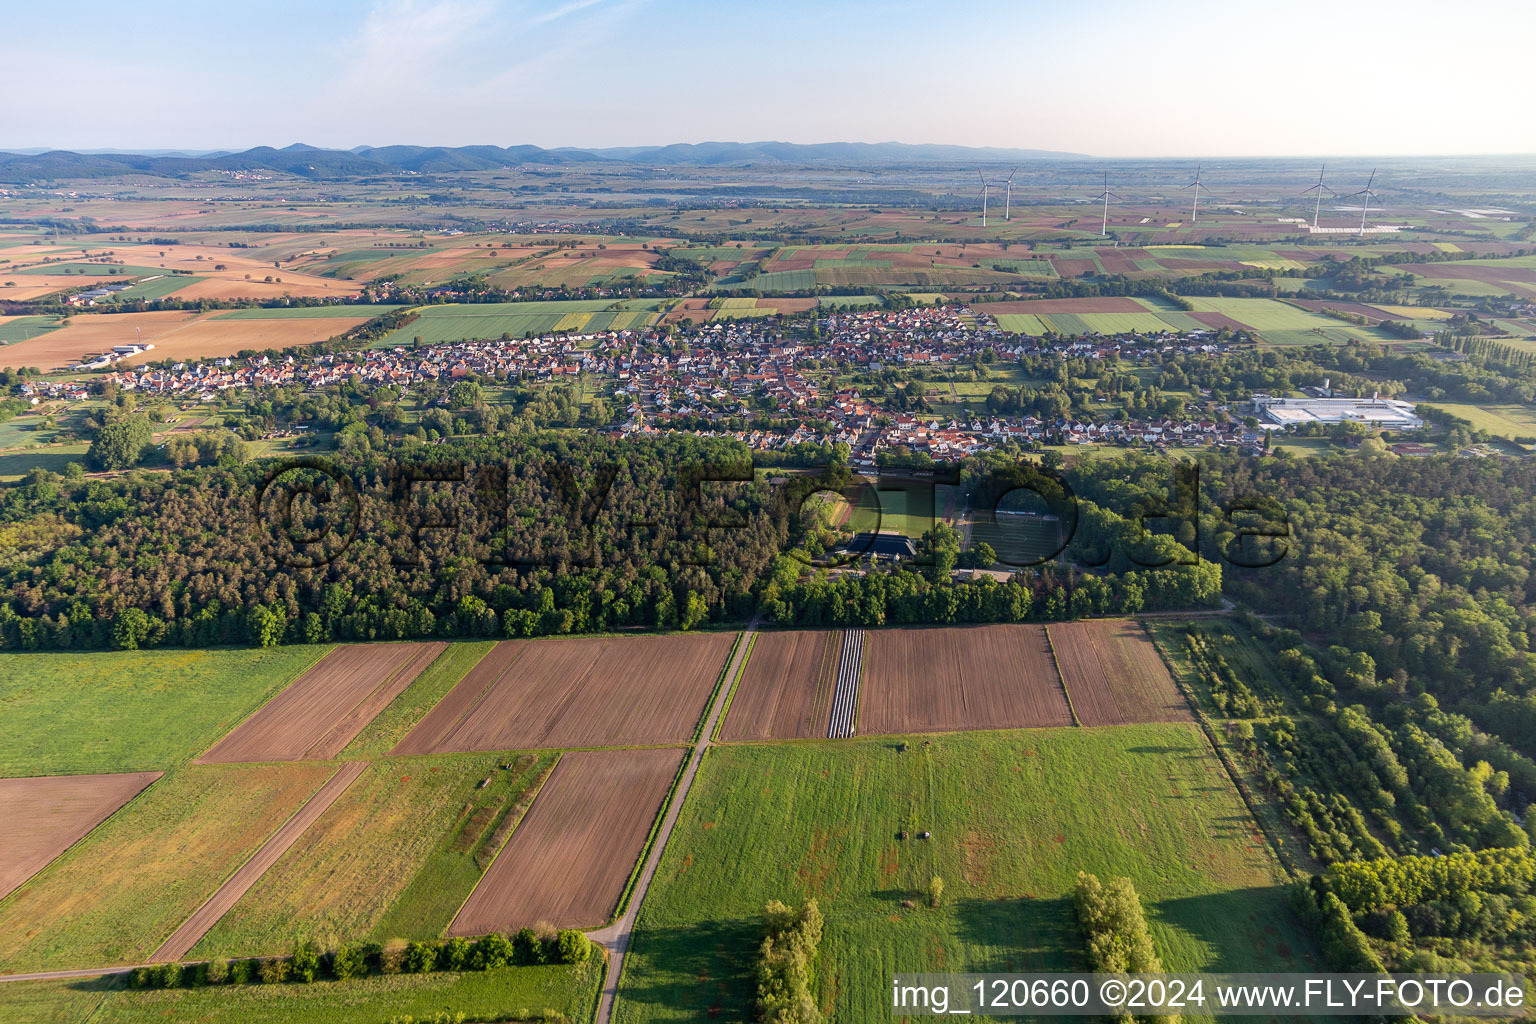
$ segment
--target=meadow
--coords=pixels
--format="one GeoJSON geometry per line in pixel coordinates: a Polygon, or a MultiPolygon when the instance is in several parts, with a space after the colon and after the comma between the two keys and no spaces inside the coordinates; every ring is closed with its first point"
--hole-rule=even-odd
{"type": "Polygon", "coordinates": [[[602,976],[602,960],[595,958],[583,964],[505,968],[486,972],[375,976],[359,979],[298,984],[147,991],[126,990],[118,978],[0,984],[0,1017],[12,1024],[154,1024],[171,1020],[218,1024],[241,1024],[257,1019],[266,1024],[379,1024],[393,1017],[410,1015],[422,1020],[442,1011],[464,1013],[470,1020],[504,1020],[552,1010],[573,1021],[590,1019],[602,976]]]}
{"type": "Polygon", "coordinates": [[[823,1010],[845,1020],[885,1019],[890,971],[1013,971],[1086,969],[1068,893],[1078,870],[1131,877],[1143,897],[1159,955],[1170,970],[1301,970],[1318,962],[1310,941],[1285,904],[1280,870],[1202,734],[1191,725],[1165,724],[950,735],[910,741],[904,753],[897,738],[711,748],[694,784],[643,907],[626,965],[616,1020],[628,1022],[750,1017],[759,912],[766,901],[818,899],[827,922],[819,970],[823,1010]],[[921,894],[935,873],[946,881],[944,906],[930,909],[921,894]]]}
{"type": "Polygon", "coordinates": [[[1478,404],[1450,403],[1436,401],[1429,404],[1470,422],[1475,429],[1486,431],[1491,434],[1508,438],[1525,437],[1536,437],[1536,411],[1530,407],[1514,403],[1492,403],[1478,404]]]}
{"type": "Polygon", "coordinates": [[[399,934],[387,931],[381,937],[439,937],[479,876],[476,854],[488,862],[497,849],[488,847],[495,828],[553,763],[553,757],[471,755],[375,761],[193,949],[189,958],[267,954],[289,948],[296,940],[311,939],[322,948],[333,948],[368,937],[390,915],[399,934]],[[410,888],[416,890],[408,906],[392,912],[399,897],[410,888]],[[463,880],[439,861],[470,869],[463,880]],[[429,885],[416,885],[417,878],[429,864],[429,885]],[[418,898],[428,888],[435,901],[418,898]],[[503,763],[515,764],[515,770],[500,770],[503,763]]]}
{"type": "Polygon", "coordinates": [[[325,644],[261,649],[180,649],[87,653],[0,653],[0,776],[169,769],[201,753],[329,650],[325,644]]]}

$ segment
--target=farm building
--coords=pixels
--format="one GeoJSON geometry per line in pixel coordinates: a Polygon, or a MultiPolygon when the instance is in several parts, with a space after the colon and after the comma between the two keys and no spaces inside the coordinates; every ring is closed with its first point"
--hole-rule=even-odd
{"type": "Polygon", "coordinates": [[[1413,403],[1393,399],[1317,398],[1279,398],[1257,395],[1252,399],[1256,416],[1262,421],[1286,427],[1309,423],[1326,423],[1355,422],[1388,429],[1403,430],[1417,429],[1423,425],[1423,420],[1417,416],[1413,403]]]}

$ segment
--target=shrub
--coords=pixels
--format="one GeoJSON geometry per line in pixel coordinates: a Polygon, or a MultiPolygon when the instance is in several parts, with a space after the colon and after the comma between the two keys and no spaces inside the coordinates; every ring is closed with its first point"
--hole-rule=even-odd
{"type": "Polygon", "coordinates": [[[931,907],[937,908],[941,906],[943,897],[944,887],[944,882],[941,876],[935,875],[930,880],[927,890],[928,901],[931,907]]]}
{"type": "Polygon", "coordinates": [[[336,951],[331,958],[331,972],[339,980],[365,975],[368,970],[367,957],[364,947],[354,945],[344,947],[336,951]]]}
{"type": "Polygon", "coordinates": [[[513,945],[504,937],[494,932],[477,940],[472,947],[468,961],[470,968],[478,970],[486,970],[505,966],[513,960],[513,945]]]}
{"type": "Polygon", "coordinates": [[[181,964],[172,962],[160,965],[156,970],[156,987],[165,988],[173,988],[179,986],[182,980],[183,970],[181,964]]]}
{"type": "Polygon", "coordinates": [[[261,960],[258,972],[263,983],[270,984],[278,984],[286,981],[290,973],[291,967],[289,959],[285,957],[272,957],[261,960]]]}
{"type": "Polygon", "coordinates": [[[251,982],[254,976],[254,962],[246,958],[230,961],[228,975],[229,984],[247,984],[251,982]]]}
{"type": "Polygon", "coordinates": [[[407,942],[402,939],[391,939],[381,947],[378,957],[379,970],[384,974],[392,975],[401,973],[404,968],[407,949],[407,942]]]}
{"type": "Polygon", "coordinates": [[[468,940],[462,937],[454,937],[445,941],[438,950],[438,970],[457,971],[465,968],[471,950],[471,945],[468,940]]]}
{"type": "Polygon", "coordinates": [[[210,985],[222,985],[230,980],[230,966],[229,961],[223,958],[214,958],[206,963],[203,974],[205,982],[210,985]]]}
{"type": "Polygon", "coordinates": [[[556,942],[559,962],[569,964],[584,962],[591,956],[591,940],[581,931],[570,929],[559,932],[556,942]]]}
{"type": "Polygon", "coordinates": [[[136,967],[129,972],[128,979],[129,988],[142,989],[154,987],[158,980],[158,973],[155,969],[146,967],[136,967]]]}
{"type": "Polygon", "coordinates": [[[417,941],[410,943],[406,949],[404,959],[404,970],[409,973],[424,973],[432,970],[436,963],[437,957],[437,949],[431,944],[417,941]]]}
{"type": "Polygon", "coordinates": [[[544,962],[544,954],[543,945],[537,934],[530,928],[525,927],[516,933],[512,943],[514,950],[516,963],[526,965],[540,964],[544,962]]]}
{"type": "Polygon", "coordinates": [[[320,966],[320,954],[318,949],[312,941],[304,941],[297,945],[291,958],[291,967],[294,978],[302,983],[312,983],[318,974],[320,966]]]}

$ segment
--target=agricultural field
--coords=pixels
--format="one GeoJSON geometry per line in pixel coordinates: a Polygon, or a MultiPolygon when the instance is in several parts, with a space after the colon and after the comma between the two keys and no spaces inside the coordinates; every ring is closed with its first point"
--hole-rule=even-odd
{"type": "Polygon", "coordinates": [[[1469,421],[1475,429],[1485,431],[1493,435],[1510,439],[1521,438],[1536,438],[1536,409],[1522,404],[1493,402],[1477,404],[1435,401],[1429,404],[1459,418],[1469,421]]]}
{"type": "Polygon", "coordinates": [[[335,304],[319,306],[259,307],[236,309],[216,314],[212,319],[219,320],[251,320],[354,319],[361,316],[369,318],[377,317],[404,307],[391,304],[373,304],[363,305],[335,304]]]}
{"type": "Polygon", "coordinates": [[[354,311],[353,317],[267,318],[223,319],[220,314],[181,310],[138,313],[95,313],[70,316],[58,328],[0,347],[0,369],[34,365],[46,371],[71,365],[87,356],[110,351],[114,346],[141,342],[153,344],[155,348],[122,361],[124,366],[156,361],[234,356],[241,351],[310,345],[340,334],[370,318],[364,307],[348,307],[354,311]]]}
{"type": "Polygon", "coordinates": [[[251,649],[187,650],[180,649],[87,653],[62,652],[0,654],[0,776],[166,770],[199,754],[327,652],[325,645],[251,649]]]}
{"type": "Polygon", "coordinates": [[[1136,621],[1111,619],[1058,623],[1048,626],[1048,637],[1076,716],[1084,726],[1119,725],[1138,722],[1192,721],[1190,712],[1151,641],[1136,621]]]}
{"type": "Polygon", "coordinates": [[[333,759],[447,647],[441,643],[401,643],[391,644],[346,645],[336,648],[200,758],[199,763],[333,759]]]}
{"type": "Polygon", "coordinates": [[[602,961],[595,958],[583,964],[530,966],[481,972],[381,975],[344,981],[324,981],[313,984],[135,991],[126,989],[120,979],[94,979],[0,984],[0,1015],[11,1024],[162,1024],[166,1021],[196,1021],[205,1024],[320,1024],[374,1024],[410,1016],[422,1021],[447,1008],[478,1020],[504,1019],[507,1012],[552,1010],[573,1021],[590,1019],[602,977],[602,961]]]}
{"type": "Polygon", "coordinates": [[[6,821],[6,830],[0,834],[0,901],[161,776],[158,771],[109,775],[77,775],[0,779],[0,820],[6,821]]]}
{"type": "Polygon", "coordinates": [[[888,739],[712,747],[693,786],[640,915],[625,965],[616,1019],[627,1023],[749,1018],[763,903],[817,898],[826,921],[818,974],[825,1012],[840,1020],[885,1020],[891,971],[1051,971],[1087,969],[1068,893],[1078,870],[1130,877],[1143,898],[1158,954],[1169,971],[1320,970],[1318,952],[1285,903],[1282,873],[1199,730],[1192,725],[1150,724],[1107,730],[1059,730],[943,736],[900,752],[888,739]],[[921,894],[935,873],[946,881],[944,906],[930,909],[921,894]]]}
{"type": "Polygon", "coordinates": [[[274,765],[187,766],[166,776],[10,895],[0,907],[0,963],[11,972],[74,968],[144,961],[335,772],[334,767],[320,763],[274,765]]]}
{"type": "Polygon", "coordinates": [[[1072,718],[1049,647],[1044,627],[1032,625],[996,625],[988,626],[887,629],[870,631],[861,686],[857,733],[869,735],[1062,726],[1072,725],[1072,718]]]}
{"type": "Polygon", "coordinates": [[[439,938],[525,809],[553,764],[553,757],[468,755],[374,761],[191,949],[191,957],[257,955],[288,948],[297,940],[311,939],[323,948],[333,948],[377,934],[379,938],[439,938]]]}
{"type": "Polygon", "coordinates": [[[750,654],[732,695],[721,738],[730,741],[799,738],[821,738],[826,735],[839,656],[840,631],[799,630],[755,633],[750,654]]]}
{"type": "Polygon", "coordinates": [[[261,878],[358,778],[369,766],[364,762],[349,762],[338,768],[312,796],[270,836],[266,842],[248,859],[151,954],[150,961],[157,963],[181,961],[190,950],[261,878]]]}
{"type": "Polygon", "coordinates": [[[1304,336],[1306,343],[1341,343],[1351,337],[1380,342],[1390,339],[1367,328],[1354,326],[1284,300],[1260,298],[1193,297],[1188,298],[1195,310],[1186,312],[1165,307],[1153,300],[1123,297],[1033,300],[979,304],[976,311],[994,317],[1002,329],[1036,337],[1049,332],[1064,334],[1214,330],[1224,327],[1256,333],[1264,340],[1277,344],[1298,344],[1298,336],[1304,336]]]}
{"type": "Polygon", "coordinates": [[[686,753],[675,749],[582,751],[565,754],[512,838],[491,865],[450,926],[450,935],[480,935],[489,931],[510,932],[524,926],[593,927],[604,924],[616,908],[686,753]]]}
{"type": "Polygon", "coordinates": [[[612,300],[604,299],[465,305],[442,304],[423,308],[420,318],[373,342],[371,347],[380,348],[413,345],[415,337],[421,337],[424,344],[439,344],[470,340],[500,339],[505,334],[515,338],[563,330],[575,333],[642,328],[657,322],[661,305],[659,300],[612,300]]]}
{"type": "Polygon", "coordinates": [[[392,752],[403,754],[686,743],[723,671],[735,637],[730,633],[621,638],[517,640],[503,642],[462,680],[392,752]]]}

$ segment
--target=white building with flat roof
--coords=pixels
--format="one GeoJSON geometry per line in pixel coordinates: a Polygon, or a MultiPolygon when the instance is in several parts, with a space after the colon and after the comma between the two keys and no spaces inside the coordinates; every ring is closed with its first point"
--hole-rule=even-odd
{"type": "Polygon", "coordinates": [[[1423,420],[1416,413],[1414,404],[1402,400],[1382,399],[1378,396],[1367,399],[1329,397],[1283,398],[1257,395],[1252,398],[1256,417],[1261,421],[1286,428],[1307,423],[1333,424],[1343,422],[1356,422],[1371,427],[1393,430],[1411,430],[1423,427],[1423,420]]]}

